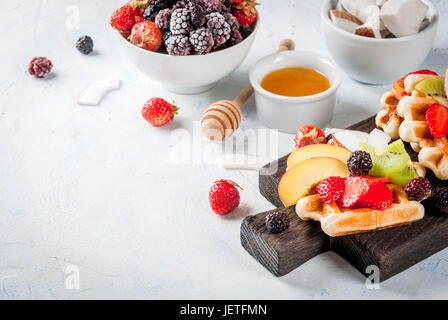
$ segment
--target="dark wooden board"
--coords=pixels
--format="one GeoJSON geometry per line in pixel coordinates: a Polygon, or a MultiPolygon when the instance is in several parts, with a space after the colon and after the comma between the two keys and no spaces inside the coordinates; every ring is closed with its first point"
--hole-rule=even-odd
{"type": "MultiPolygon", "coordinates": [[[[265,218],[271,211],[248,217],[243,221],[241,229],[241,243],[248,252],[272,273],[277,276],[285,275],[313,257],[327,250],[332,250],[339,254],[352,264],[362,273],[366,276],[366,267],[373,265],[380,269],[380,280],[384,281],[448,246],[448,216],[437,213],[426,207],[425,218],[410,225],[354,235],[330,238],[322,232],[318,222],[304,222],[296,216],[294,207],[284,208],[279,198],[277,190],[279,182],[286,170],[286,163],[288,154],[274,162],[265,166],[260,170],[259,181],[260,192],[266,199],[286,213],[291,219],[290,229],[279,235],[270,234],[264,223],[265,218]]],[[[375,128],[374,116],[348,128],[368,132],[375,128]]],[[[428,177],[434,186],[448,186],[447,182],[439,181],[428,171],[428,177]]],[[[408,151],[412,159],[416,160],[417,154],[407,146],[408,151]]]]}

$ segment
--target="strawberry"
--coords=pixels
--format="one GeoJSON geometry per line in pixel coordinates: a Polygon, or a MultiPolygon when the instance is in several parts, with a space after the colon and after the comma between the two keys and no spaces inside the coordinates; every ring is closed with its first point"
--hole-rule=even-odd
{"type": "Polygon", "coordinates": [[[233,6],[232,15],[234,15],[240,25],[251,25],[256,21],[257,17],[257,12],[255,8],[255,6],[259,4],[254,0],[244,0],[237,3],[233,6]]]}
{"type": "Polygon", "coordinates": [[[131,34],[129,38],[130,42],[137,46],[154,52],[159,50],[162,44],[163,38],[162,32],[158,26],[152,21],[143,21],[137,23],[133,26],[131,34]]]}
{"type": "Polygon", "coordinates": [[[369,180],[370,182],[378,184],[386,184],[391,182],[391,178],[387,177],[378,177],[366,176],[362,176],[365,178],[369,180]]]}
{"type": "Polygon", "coordinates": [[[439,104],[435,103],[426,111],[426,120],[429,130],[431,134],[434,138],[442,138],[448,134],[448,108],[445,107],[439,104]]]}
{"type": "Polygon", "coordinates": [[[338,206],[344,208],[352,208],[367,194],[369,190],[372,185],[376,185],[369,180],[364,177],[355,177],[351,177],[345,178],[345,185],[344,192],[337,201],[338,206]]]}
{"type": "Polygon", "coordinates": [[[388,187],[384,184],[378,183],[374,183],[376,184],[371,185],[368,191],[358,202],[357,206],[363,208],[368,208],[378,210],[384,210],[390,207],[393,201],[393,197],[392,193],[388,187]]]}
{"type": "Polygon", "coordinates": [[[308,125],[299,129],[294,140],[296,144],[296,148],[300,148],[311,144],[324,144],[326,143],[326,139],[324,134],[322,130],[319,128],[313,125],[308,125]]]}
{"type": "Polygon", "coordinates": [[[430,70],[424,69],[425,70],[421,70],[414,72],[408,74],[402,78],[396,81],[393,85],[393,92],[395,96],[398,100],[405,96],[409,96],[410,94],[406,92],[404,86],[404,82],[406,77],[412,74],[429,74],[437,76],[438,74],[430,70]]]}
{"type": "Polygon", "coordinates": [[[232,0],[232,3],[235,4],[243,2],[245,0],[232,0]]]}
{"type": "Polygon", "coordinates": [[[345,184],[344,178],[338,177],[331,177],[322,181],[316,186],[316,190],[318,193],[320,198],[323,202],[328,204],[332,203],[336,201],[341,197],[344,192],[345,184]]]}
{"type": "Polygon", "coordinates": [[[135,23],[135,16],[134,11],[130,5],[126,3],[126,5],[115,11],[111,17],[110,22],[111,26],[113,27],[121,32],[125,32],[130,31],[135,23]]]}
{"type": "Polygon", "coordinates": [[[240,201],[240,195],[238,190],[236,187],[240,188],[235,182],[227,180],[221,180],[214,183],[209,192],[209,199],[210,205],[212,209],[216,214],[220,215],[224,215],[229,213],[236,209],[239,205],[240,201]]]}
{"type": "Polygon", "coordinates": [[[133,0],[129,1],[129,4],[132,8],[134,12],[135,17],[139,17],[143,18],[143,15],[145,10],[150,4],[150,0],[133,0]]]}
{"type": "Polygon", "coordinates": [[[144,119],[154,126],[162,126],[168,123],[174,118],[174,114],[177,114],[178,109],[179,108],[169,103],[165,100],[161,98],[153,98],[148,100],[142,109],[142,115],[144,119]]]}

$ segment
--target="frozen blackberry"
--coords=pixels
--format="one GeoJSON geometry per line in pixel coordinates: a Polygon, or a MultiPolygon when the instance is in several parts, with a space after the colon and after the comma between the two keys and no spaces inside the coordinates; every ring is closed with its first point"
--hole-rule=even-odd
{"type": "Polygon", "coordinates": [[[156,16],[155,21],[156,25],[162,30],[168,30],[170,27],[170,23],[172,12],[172,10],[168,8],[164,9],[162,9],[156,16]]]}
{"type": "Polygon", "coordinates": [[[239,31],[240,33],[243,37],[243,39],[246,39],[252,32],[253,31],[251,26],[249,25],[240,25],[239,31]]]}
{"type": "Polygon", "coordinates": [[[230,38],[228,42],[229,46],[233,46],[243,41],[243,38],[241,34],[238,30],[232,30],[230,36],[230,38]]]}
{"type": "Polygon", "coordinates": [[[431,207],[443,214],[447,214],[448,216],[448,187],[440,187],[433,191],[433,196],[429,199],[429,203],[431,207]]]}
{"type": "Polygon", "coordinates": [[[167,2],[163,1],[152,1],[152,4],[147,7],[144,12],[143,16],[144,20],[156,21],[155,20],[155,19],[157,15],[161,10],[166,8],[167,6],[167,2]]]}
{"type": "Polygon", "coordinates": [[[76,48],[82,53],[86,55],[90,54],[93,50],[94,45],[93,42],[92,38],[88,36],[83,36],[78,39],[76,43],[76,48]]]}
{"type": "Polygon", "coordinates": [[[163,43],[165,44],[168,39],[172,36],[172,33],[170,31],[167,31],[163,32],[163,43]]]}
{"type": "Polygon", "coordinates": [[[369,153],[362,151],[356,151],[352,153],[347,162],[347,166],[350,173],[354,176],[359,176],[368,175],[369,171],[372,169],[373,165],[371,157],[369,153]]]}
{"type": "Polygon", "coordinates": [[[232,0],[223,0],[222,3],[222,12],[230,12],[232,8],[232,0]]]}
{"type": "Polygon", "coordinates": [[[188,8],[189,4],[188,1],[178,1],[173,5],[172,10],[173,10],[181,8],[188,8]]]}
{"type": "Polygon", "coordinates": [[[216,47],[223,45],[230,37],[231,30],[230,25],[226,20],[223,15],[217,12],[213,12],[207,16],[207,26],[211,31],[213,35],[215,44],[213,45],[216,47]]]}
{"type": "Polygon", "coordinates": [[[185,8],[181,8],[173,11],[170,22],[170,31],[171,31],[173,35],[185,35],[189,33],[192,29],[191,22],[190,23],[191,15],[189,9],[185,8]]]}
{"type": "Polygon", "coordinates": [[[207,13],[217,12],[221,12],[223,7],[223,5],[222,0],[200,0],[203,8],[204,8],[207,13]]]}
{"type": "Polygon", "coordinates": [[[431,191],[431,184],[428,179],[421,177],[412,180],[407,184],[404,190],[409,200],[416,201],[422,201],[426,199],[429,195],[431,191]]]}
{"type": "Polygon", "coordinates": [[[189,7],[191,14],[191,21],[192,23],[195,27],[199,27],[203,26],[206,20],[206,14],[204,10],[200,5],[193,1],[189,3],[189,7]]]}
{"type": "Polygon", "coordinates": [[[228,23],[229,23],[231,30],[238,30],[240,27],[240,25],[238,21],[235,16],[234,16],[230,13],[224,13],[222,14],[228,23]]]}
{"type": "Polygon", "coordinates": [[[43,78],[50,73],[53,67],[53,66],[52,62],[48,59],[44,57],[36,57],[31,60],[28,70],[29,74],[38,78],[43,78]]]}
{"type": "Polygon", "coordinates": [[[167,39],[165,43],[168,54],[176,56],[183,56],[188,55],[191,53],[192,49],[188,36],[184,35],[175,35],[167,39]]]}
{"type": "Polygon", "coordinates": [[[266,218],[266,226],[269,231],[274,234],[277,234],[282,232],[288,229],[290,224],[290,220],[286,214],[281,212],[276,212],[269,214],[266,218]]]}
{"type": "Polygon", "coordinates": [[[204,54],[208,53],[212,50],[214,43],[213,36],[210,30],[206,28],[201,28],[190,33],[190,37],[189,39],[196,53],[200,54],[204,54]]]}

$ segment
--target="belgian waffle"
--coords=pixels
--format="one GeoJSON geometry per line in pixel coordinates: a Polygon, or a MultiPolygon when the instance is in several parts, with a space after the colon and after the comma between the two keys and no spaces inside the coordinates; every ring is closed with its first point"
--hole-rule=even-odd
{"type": "Polygon", "coordinates": [[[399,138],[399,128],[402,122],[402,118],[398,115],[397,111],[397,107],[399,102],[392,92],[387,92],[381,97],[381,102],[382,110],[377,114],[376,119],[376,125],[380,128],[394,140],[399,138]]]}

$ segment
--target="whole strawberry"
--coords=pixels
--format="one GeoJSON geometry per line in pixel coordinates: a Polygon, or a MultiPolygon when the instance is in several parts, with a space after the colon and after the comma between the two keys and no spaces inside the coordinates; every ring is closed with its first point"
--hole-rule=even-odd
{"type": "Polygon", "coordinates": [[[442,138],[448,134],[448,108],[445,107],[439,104],[435,103],[426,111],[426,120],[429,130],[431,134],[434,138],[442,138]]]}
{"type": "Polygon", "coordinates": [[[313,125],[308,125],[299,129],[296,135],[294,140],[296,145],[296,148],[300,148],[311,144],[324,144],[326,143],[326,139],[324,134],[322,130],[319,128],[313,125]]]}
{"type": "Polygon", "coordinates": [[[143,18],[143,14],[145,10],[150,4],[150,0],[131,0],[130,2],[129,0],[129,5],[133,8],[135,16],[143,18]]]}
{"type": "Polygon", "coordinates": [[[162,32],[158,26],[152,21],[143,21],[135,24],[132,29],[131,34],[128,38],[130,42],[139,47],[147,50],[154,51],[154,52],[159,50],[162,44],[163,38],[162,32]]]}
{"type": "Polygon", "coordinates": [[[257,19],[257,12],[255,8],[255,6],[259,4],[254,0],[244,0],[236,3],[233,7],[232,13],[236,18],[238,21],[240,25],[252,25],[257,19]]]}
{"type": "Polygon", "coordinates": [[[165,100],[161,98],[153,98],[148,100],[142,109],[142,114],[143,118],[151,124],[156,127],[165,125],[173,119],[179,108],[169,103],[165,100]]]}
{"type": "Polygon", "coordinates": [[[214,183],[209,192],[209,199],[210,205],[212,209],[216,214],[220,215],[224,215],[229,213],[236,209],[239,205],[240,201],[240,195],[237,187],[240,188],[235,182],[227,180],[221,180],[214,183]]]}
{"type": "Polygon", "coordinates": [[[123,33],[124,32],[129,32],[132,28],[135,23],[135,14],[133,8],[128,4],[127,4],[115,11],[111,17],[110,22],[111,26],[123,33]]]}

